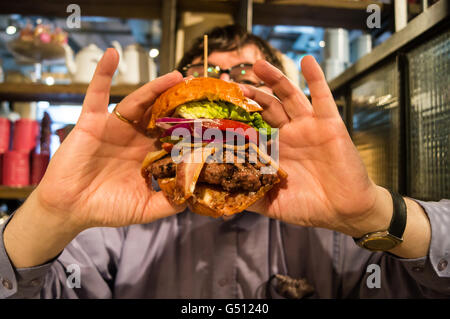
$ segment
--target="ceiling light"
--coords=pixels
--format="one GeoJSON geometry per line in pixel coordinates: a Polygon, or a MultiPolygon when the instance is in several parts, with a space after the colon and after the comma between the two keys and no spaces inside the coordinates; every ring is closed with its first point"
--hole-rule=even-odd
{"type": "Polygon", "coordinates": [[[150,50],[149,53],[150,57],[153,58],[157,57],[159,54],[159,50],[155,48],[154,48],[150,50]]]}
{"type": "Polygon", "coordinates": [[[55,79],[52,77],[50,76],[45,78],[45,82],[47,85],[51,85],[55,84],[55,79]]]}
{"type": "Polygon", "coordinates": [[[51,104],[47,101],[38,101],[37,104],[38,108],[41,109],[48,109],[50,105],[51,104]]]}
{"type": "Polygon", "coordinates": [[[8,35],[12,35],[16,33],[17,29],[15,26],[11,25],[6,28],[6,32],[8,35]]]}

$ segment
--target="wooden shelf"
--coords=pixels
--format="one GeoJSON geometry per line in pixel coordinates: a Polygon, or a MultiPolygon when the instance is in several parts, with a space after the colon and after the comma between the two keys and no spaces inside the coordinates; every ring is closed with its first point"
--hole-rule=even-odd
{"type": "MultiPolygon", "coordinates": [[[[81,104],[84,98],[88,85],[86,84],[69,84],[65,85],[59,84],[50,86],[45,84],[35,83],[0,83],[0,101],[44,101],[64,103],[64,102],[79,103],[81,104]]],[[[111,87],[110,96],[110,103],[116,103],[141,86],[137,85],[117,85],[111,87]]]]}
{"type": "MultiPolygon", "coordinates": [[[[372,0],[361,0],[357,1],[353,0],[272,0],[263,2],[267,4],[288,5],[306,6],[313,7],[338,8],[343,8],[357,10],[362,10],[366,11],[368,5],[372,4],[376,4],[382,9],[384,4],[382,1],[372,0]]],[[[255,3],[261,3],[261,1],[252,1],[255,3]]]]}
{"type": "Polygon", "coordinates": [[[254,3],[253,8],[253,24],[272,25],[300,25],[315,26],[327,28],[366,29],[366,22],[368,15],[366,9],[368,4],[375,4],[379,5],[383,12],[389,12],[391,6],[387,4],[383,4],[378,1],[368,1],[358,2],[354,1],[298,0],[282,1],[267,1],[264,3],[254,3]]]}
{"type": "MultiPolygon", "coordinates": [[[[307,25],[327,27],[343,27],[351,29],[365,29],[367,16],[366,8],[370,4],[377,4],[384,11],[389,11],[392,5],[384,3],[380,0],[363,0],[359,1],[349,0],[253,0],[253,24],[260,24],[275,25],[280,24],[307,25]]],[[[80,6],[83,16],[97,16],[150,19],[164,19],[163,6],[169,0],[148,0],[144,1],[136,0],[125,2],[121,0],[79,0],[75,2],[80,6]]],[[[70,2],[62,1],[42,1],[38,7],[33,0],[22,0],[20,1],[0,1],[0,12],[7,14],[39,15],[59,17],[65,17],[69,15],[66,10],[67,6],[70,2]]],[[[176,5],[177,14],[184,12],[213,12],[234,14],[240,5],[240,0],[177,0],[176,5]]]]}
{"type": "Polygon", "coordinates": [[[161,2],[164,0],[148,0],[144,1],[138,0],[134,0],[125,2],[122,0],[78,0],[73,2],[67,1],[43,1],[37,6],[35,0],[23,0],[19,1],[0,1],[0,12],[6,14],[42,15],[52,17],[68,17],[67,8],[68,4],[75,3],[80,6],[82,16],[104,16],[126,18],[157,19],[161,17],[161,2]]]}
{"type": "Polygon", "coordinates": [[[18,187],[0,186],[0,198],[3,199],[23,199],[27,198],[34,189],[36,187],[32,186],[18,187]]]}

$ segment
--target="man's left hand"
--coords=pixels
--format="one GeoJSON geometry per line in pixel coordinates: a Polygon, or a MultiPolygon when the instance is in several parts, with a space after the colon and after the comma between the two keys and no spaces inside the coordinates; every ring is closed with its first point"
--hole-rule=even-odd
{"type": "Polygon", "coordinates": [[[354,236],[360,236],[368,232],[388,227],[392,213],[381,214],[380,206],[392,207],[390,195],[387,190],[376,185],[369,177],[366,169],[347,131],[321,69],[313,57],[307,56],[302,61],[302,71],[311,92],[312,104],[301,90],[286,78],[282,72],[265,61],[258,61],[254,66],[254,70],[258,77],[270,87],[279,99],[261,90],[248,86],[242,86],[245,94],[262,105],[264,109],[262,114],[266,121],[274,127],[279,128],[279,165],[288,173],[288,177],[279,184],[261,200],[250,208],[264,215],[297,225],[329,228],[354,236]]]}

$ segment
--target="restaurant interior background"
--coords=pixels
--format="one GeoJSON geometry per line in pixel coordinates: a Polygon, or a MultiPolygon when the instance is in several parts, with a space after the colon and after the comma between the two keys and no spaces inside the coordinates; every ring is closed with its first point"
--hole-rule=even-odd
{"type": "Polygon", "coordinates": [[[81,16],[77,26],[77,7],[68,7],[72,1],[1,1],[0,14],[0,221],[18,207],[39,181],[49,160],[77,120],[85,92],[96,63],[105,49],[112,46],[121,50],[121,61],[111,91],[110,109],[126,95],[144,83],[173,69],[194,38],[215,26],[238,23],[265,39],[282,52],[290,78],[308,95],[308,88],[301,74],[300,59],[311,53],[322,65],[342,116],[372,179],[378,184],[415,198],[433,200],[450,197],[450,103],[449,86],[450,63],[449,0],[411,0],[228,0],[141,0],[76,0],[81,16]]]}

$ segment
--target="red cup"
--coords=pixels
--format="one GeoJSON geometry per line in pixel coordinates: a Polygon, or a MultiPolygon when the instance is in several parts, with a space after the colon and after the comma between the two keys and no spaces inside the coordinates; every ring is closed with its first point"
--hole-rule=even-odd
{"type": "Polygon", "coordinates": [[[34,153],[32,154],[31,175],[31,185],[38,185],[44,175],[49,162],[50,155],[47,153],[42,153],[40,154],[34,153]]]}
{"type": "Polygon", "coordinates": [[[0,153],[0,185],[3,185],[3,162],[4,154],[2,153],[0,153]]]}
{"type": "Polygon", "coordinates": [[[3,154],[3,184],[9,186],[21,187],[22,186],[28,186],[30,183],[30,168],[29,153],[25,152],[15,151],[8,151],[3,154]]]}
{"type": "Polygon", "coordinates": [[[21,151],[30,152],[36,147],[38,134],[39,134],[39,125],[36,120],[26,119],[21,119],[16,121],[14,125],[13,144],[12,149],[16,151],[21,151]]]}
{"type": "Polygon", "coordinates": [[[10,136],[10,127],[11,127],[9,119],[1,117],[0,118],[0,153],[3,153],[9,150],[10,136]]]}

